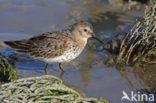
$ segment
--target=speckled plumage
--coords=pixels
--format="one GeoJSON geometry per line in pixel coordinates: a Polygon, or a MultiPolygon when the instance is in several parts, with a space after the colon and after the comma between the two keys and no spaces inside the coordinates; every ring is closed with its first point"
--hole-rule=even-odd
{"type": "Polygon", "coordinates": [[[42,34],[38,36],[36,36],[30,39],[27,39],[18,41],[14,41],[4,42],[6,43],[13,48],[17,50],[17,52],[27,53],[31,56],[35,58],[37,58],[45,61],[49,63],[66,62],[70,61],[70,60],[74,59],[74,53],[75,55],[80,54],[77,52],[81,52],[82,48],[78,47],[76,43],[74,42],[73,42],[72,38],[70,38],[71,33],[70,30],[61,30],[63,31],[51,32],[47,32],[42,34]]]}
{"type": "Polygon", "coordinates": [[[93,36],[93,29],[92,25],[86,22],[82,21],[80,21],[73,25],[73,28],[71,29],[62,30],[54,32],[47,32],[31,38],[29,39],[20,40],[16,41],[6,41],[5,43],[16,50],[18,52],[27,53],[31,56],[35,58],[40,59],[48,63],[55,63],[68,62],[72,60],[78,56],[81,53],[85,46],[87,42],[87,39],[93,36]]]}

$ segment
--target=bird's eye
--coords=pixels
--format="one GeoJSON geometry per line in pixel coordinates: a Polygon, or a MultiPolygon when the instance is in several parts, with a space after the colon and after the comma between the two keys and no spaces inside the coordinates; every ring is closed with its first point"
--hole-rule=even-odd
{"type": "Polygon", "coordinates": [[[87,29],[84,29],[84,32],[87,32],[87,29]]]}

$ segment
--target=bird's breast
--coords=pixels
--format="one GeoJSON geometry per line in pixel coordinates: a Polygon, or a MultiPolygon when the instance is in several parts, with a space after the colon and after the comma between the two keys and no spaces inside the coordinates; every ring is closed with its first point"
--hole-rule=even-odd
{"type": "Polygon", "coordinates": [[[83,49],[82,49],[78,47],[73,47],[67,50],[61,55],[57,57],[51,58],[41,58],[42,60],[48,63],[57,63],[68,62],[74,59],[79,56],[83,49]]]}

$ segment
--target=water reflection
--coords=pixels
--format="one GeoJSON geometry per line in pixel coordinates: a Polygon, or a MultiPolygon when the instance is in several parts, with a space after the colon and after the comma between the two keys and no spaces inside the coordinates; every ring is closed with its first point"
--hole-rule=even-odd
{"type": "Polygon", "coordinates": [[[139,64],[134,64],[136,65],[132,67],[118,68],[118,70],[123,78],[128,81],[129,84],[134,92],[141,91],[141,93],[145,93],[150,94],[150,93],[155,94],[156,84],[156,72],[154,68],[156,68],[156,65],[151,65],[143,64],[137,63],[139,64]]]}
{"type": "Polygon", "coordinates": [[[133,70],[134,76],[135,74],[137,78],[141,78],[139,79],[141,83],[142,81],[142,87],[143,85],[145,89],[150,90],[148,89],[155,90],[156,88],[156,69],[153,68],[156,68],[156,67],[155,63],[154,65],[143,64],[139,65],[139,64],[135,66],[133,70]]]}

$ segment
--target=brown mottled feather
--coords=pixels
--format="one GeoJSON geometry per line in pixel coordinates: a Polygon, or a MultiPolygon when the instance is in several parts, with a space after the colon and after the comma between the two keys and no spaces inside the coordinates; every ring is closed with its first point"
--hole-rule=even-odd
{"type": "Polygon", "coordinates": [[[51,58],[59,56],[63,54],[63,52],[70,48],[73,44],[72,40],[68,40],[71,39],[69,35],[71,35],[71,34],[70,30],[64,30],[62,31],[54,32],[50,32],[44,33],[38,36],[32,37],[34,38],[27,39],[16,41],[5,41],[6,44],[13,48],[17,50],[17,52],[27,53],[31,55],[29,56],[38,57],[51,58]]]}

